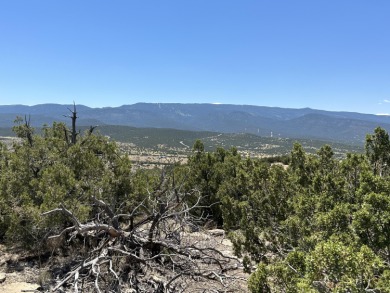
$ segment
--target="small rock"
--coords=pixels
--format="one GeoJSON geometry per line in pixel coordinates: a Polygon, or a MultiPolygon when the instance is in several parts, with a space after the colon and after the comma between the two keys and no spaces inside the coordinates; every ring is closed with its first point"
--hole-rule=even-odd
{"type": "Polygon", "coordinates": [[[6,275],[2,273],[0,273],[0,283],[1,283],[5,282],[6,278],[6,275]]]}
{"type": "Polygon", "coordinates": [[[39,286],[38,284],[34,284],[23,282],[14,282],[16,283],[2,284],[0,287],[0,292],[14,293],[27,292],[36,292],[36,290],[39,286]]]}
{"type": "Polygon", "coordinates": [[[225,236],[225,231],[222,229],[212,229],[207,231],[208,233],[209,234],[213,236],[225,236]]]}

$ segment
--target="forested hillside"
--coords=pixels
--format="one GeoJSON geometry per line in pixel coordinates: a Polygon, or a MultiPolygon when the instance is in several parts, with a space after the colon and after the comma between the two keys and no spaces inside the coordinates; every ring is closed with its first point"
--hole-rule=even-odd
{"type": "Polygon", "coordinates": [[[236,148],[206,151],[202,142],[197,140],[186,164],[168,166],[163,169],[133,171],[128,156],[120,151],[115,142],[97,134],[91,129],[80,135],[62,123],[55,123],[37,135],[27,121],[19,120],[13,131],[22,139],[9,147],[0,144],[0,241],[11,247],[20,247],[50,261],[45,263],[51,276],[44,285],[44,289],[85,292],[101,291],[130,292],[225,292],[239,277],[230,273],[238,268],[250,274],[247,288],[252,292],[390,292],[390,142],[388,133],[380,127],[366,137],[365,154],[348,154],[344,160],[336,159],[331,146],[325,145],[315,154],[307,154],[301,145],[295,144],[284,164],[259,159],[241,158],[236,148]],[[236,257],[227,255],[216,246],[208,246],[195,237],[210,226],[223,229],[233,244],[236,257]],[[197,282],[199,291],[195,290],[191,282],[197,282]]]}
{"type": "MultiPolygon", "coordinates": [[[[336,112],[312,109],[308,108],[296,109],[244,105],[159,103],[139,103],[131,105],[125,105],[118,107],[92,108],[81,105],[77,105],[80,116],[78,125],[117,125],[144,128],[164,128],[195,131],[207,131],[225,133],[248,133],[264,137],[273,137],[304,139],[312,139],[346,143],[350,144],[361,145],[364,141],[366,133],[379,126],[388,131],[390,130],[390,116],[355,113],[351,112],[336,112]]],[[[68,105],[46,104],[31,106],[14,105],[0,106],[0,134],[3,128],[12,127],[13,117],[31,115],[33,126],[38,127],[44,124],[50,125],[55,121],[68,122],[67,118],[63,117],[63,113],[67,112],[68,105]]]]}

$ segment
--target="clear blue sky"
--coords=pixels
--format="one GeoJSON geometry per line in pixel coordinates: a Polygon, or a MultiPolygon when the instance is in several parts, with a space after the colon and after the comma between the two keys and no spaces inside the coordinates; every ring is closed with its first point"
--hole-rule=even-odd
{"type": "Polygon", "coordinates": [[[298,108],[307,107],[329,110],[342,110],[369,113],[390,113],[390,0],[234,0],[115,0],[111,1],[87,0],[0,0],[0,104],[73,103],[84,104],[92,107],[113,106],[143,102],[219,103],[246,104],[298,108]]]}

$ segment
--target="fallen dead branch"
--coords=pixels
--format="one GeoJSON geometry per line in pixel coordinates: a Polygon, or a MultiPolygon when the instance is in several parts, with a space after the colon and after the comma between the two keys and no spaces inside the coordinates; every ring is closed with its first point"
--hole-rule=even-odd
{"type": "Polygon", "coordinates": [[[95,292],[133,292],[177,292],[184,292],[196,284],[207,284],[202,292],[229,292],[229,285],[240,278],[229,272],[235,272],[242,266],[237,258],[222,253],[217,247],[217,243],[207,243],[192,236],[189,227],[195,225],[203,220],[202,216],[195,217],[193,212],[200,208],[201,196],[196,190],[189,194],[181,194],[177,189],[171,190],[161,183],[159,190],[149,193],[146,200],[140,203],[127,213],[119,212],[115,213],[112,208],[101,199],[92,198],[91,202],[98,211],[99,216],[86,223],[81,223],[71,211],[63,205],[57,208],[44,213],[46,217],[60,213],[71,221],[73,225],[65,228],[58,234],[49,238],[67,237],[70,246],[73,238],[82,238],[85,243],[95,243],[87,247],[87,255],[78,254],[75,250],[77,264],[63,276],[53,287],[53,291],[95,292]],[[189,204],[188,197],[194,199],[193,204],[189,204]],[[95,241],[85,241],[91,238],[95,241]]]}

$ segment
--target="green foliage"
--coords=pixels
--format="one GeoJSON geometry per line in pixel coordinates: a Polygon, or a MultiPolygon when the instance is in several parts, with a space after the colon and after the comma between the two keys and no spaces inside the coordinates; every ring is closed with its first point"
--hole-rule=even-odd
{"type": "Polygon", "coordinates": [[[368,158],[372,166],[374,174],[382,176],[387,174],[389,170],[390,165],[390,144],[389,135],[383,128],[377,127],[374,132],[374,134],[368,134],[366,137],[366,146],[365,146],[367,158],[368,158]]]}
{"type": "Polygon", "coordinates": [[[365,196],[362,206],[354,215],[354,219],[352,224],[357,234],[363,243],[370,246],[373,250],[383,256],[386,260],[390,260],[390,199],[389,194],[381,193],[382,194],[371,193],[365,196]]]}
{"type": "Polygon", "coordinates": [[[362,246],[358,249],[352,246],[346,245],[338,241],[328,241],[318,243],[313,251],[309,253],[306,259],[306,264],[307,268],[305,276],[301,282],[309,286],[316,288],[322,287],[335,292],[362,292],[365,290],[374,288],[377,281],[377,276],[383,265],[379,257],[370,249],[366,246],[362,246]]]}
{"type": "Polygon", "coordinates": [[[267,268],[265,264],[263,263],[259,263],[256,270],[250,277],[248,281],[248,287],[251,292],[256,293],[266,293],[270,292],[270,290],[267,284],[267,268]]]}
{"type": "MultiPolygon", "coordinates": [[[[95,135],[88,132],[78,136],[76,143],[69,143],[69,131],[63,123],[55,123],[50,127],[45,127],[41,134],[37,135],[26,120],[18,119],[14,129],[21,140],[9,148],[0,143],[0,238],[32,248],[37,247],[46,236],[66,226],[64,216],[54,215],[42,218],[41,213],[63,204],[82,221],[89,219],[94,208],[93,197],[104,200],[115,211],[130,212],[142,202],[143,209],[159,200],[151,197],[150,190],[167,192],[173,195],[180,193],[184,195],[189,206],[200,200],[199,209],[192,211],[198,223],[212,223],[227,230],[236,254],[243,257],[245,270],[249,272],[256,265],[248,282],[249,291],[255,292],[389,292],[390,282],[390,176],[388,167],[390,163],[390,148],[389,135],[378,127],[372,135],[367,135],[366,154],[349,154],[342,160],[336,158],[335,151],[328,145],[323,146],[314,154],[307,153],[301,144],[294,144],[289,156],[281,159],[290,165],[276,164],[272,161],[248,158],[243,159],[236,148],[229,149],[219,148],[212,152],[207,152],[203,141],[196,140],[187,164],[171,166],[163,170],[171,174],[163,181],[160,170],[146,170],[132,171],[129,158],[119,152],[117,145],[101,135],[95,135]]],[[[131,226],[134,218],[128,219],[131,226]]]]}
{"type": "Polygon", "coordinates": [[[65,221],[62,217],[47,217],[42,220],[41,213],[58,207],[60,203],[71,209],[74,214],[82,221],[87,219],[92,208],[91,203],[92,197],[104,199],[114,210],[124,203],[135,205],[139,203],[131,200],[133,196],[131,163],[127,156],[120,154],[115,143],[109,141],[103,136],[86,133],[80,137],[74,145],[69,143],[67,127],[61,123],[54,123],[52,127],[45,127],[41,135],[35,135],[27,123],[23,124],[19,118],[14,129],[22,141],[14,143],[12,149],[7,149],[1,145],[0,160],[1,173],[0,178],[0,237],[5,237],[9,241],[22,244],[29,248],[39,246],[53,225],[57,224],[58,230],[65,221]]]}
{"type": "Polygon", "coordinates": [[[202,143],[197,141],[194,154],[190,159],[192,187],[198,187],[204,194],[212,194],[215,201],[220,203],[223,227],[228,231],[236,254],[245,258],[245,270],[250,270],[250,263],[260,263],[250,277],[248,285],[251,292],[362,292],[367,289],[386,292],[389,281],[388,265],[390,261],[390,203],[389,199],[390,183],[387,170],[389,137],[382,129],[376,129],[375,134],[367,136],[366,155],[350,154],[343,160],[336,159],[333,149],[327,145],[320,148],[316,154],[308,154],[301,145],[295,144],[291,152],[288,168],[253,159],[242,159],[234,155],[234,151],[219,149],[213,153],[205,153],[202,143]]]}
{"type": "Polygon", "coordinates": [[[203,143],[197,139],[193,148],[193,153],[189,158],[187,168],[181,170],[186,173],[183,175],[186,179],[184,184],[187,191],[188,192],[195,189],[199,191],[203,196],[201,204],[204,208],[198,212],[206,219],[210,219],[218,225],[222,225],[223,221],[222,216],[222,209],[223,205],[221,205],[222,199],[218,193],[219,190],[226,188],[222,186],[225,181],[236,177],[236,171],[240,163],[241,165],[241,157],[238,153],[236,148],[233,148],[228,151],[218,147],[215,152],[211,153],[205,152],[203,143]]]}

